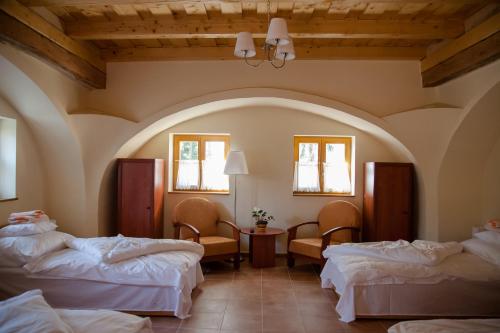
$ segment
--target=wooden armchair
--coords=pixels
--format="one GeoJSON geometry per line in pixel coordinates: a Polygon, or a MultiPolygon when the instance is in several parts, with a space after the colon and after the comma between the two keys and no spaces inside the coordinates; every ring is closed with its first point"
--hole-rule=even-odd
{"type": "Polygon", "coordinates": [[[311,260],[318,263],[323,267],[327,260],[321,255],[328,245],[339,244],[345,242],[359,242],[360,236],[361,214],[356,206],[346,201],[336,201],[328,204],[322,208],[318,216],[318,221],[305,222],[292,227],[288,229],[288,246],[287,261],[289,268],[294,266],[296,257],[306,257],[311,260]],[[317,225],[319,230],[317,237],[311,238],[296,238],[298,228],[302,226],[312,224],[317,225]]]}
{"type": "Polygon", "coordinates": [[[204,256],[201,261],[204,262],[222,260],[230,258],[234,258],[234,268],[239,269],[240,262],[239,258],[240,254],[240,228],[234,224],[228,221],[220,220],[216,206],[208,200],[203,198],[189,198],[179,203],[174,210],[174,219],[173,224],[175,228],[175,239],[182,239],[191,240],[204,246],[205,252],[204,256]],[[223,237],[217,235],[217,225],[221,223],[232,227],[232,238],[223,237]]]}

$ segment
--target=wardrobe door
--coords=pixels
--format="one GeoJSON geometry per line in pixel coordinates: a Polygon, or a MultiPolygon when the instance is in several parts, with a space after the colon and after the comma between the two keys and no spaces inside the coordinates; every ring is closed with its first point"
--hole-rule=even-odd
{"type": "Polygon", "coordinates": [[[376,236],[377,240],[387,240],[392,241],[400,239],[408,240],[412,240],[412,208],[412,169],[410,164],[381,164],[376,167],[375,192],[376,209],[377,231],[376,236]]]}
{"type": "Polygon", "coordinates": [[[407,163],[366,162],[364,170],[365,171],[364,188],[364,202],[363,209],[364,213],[363,238],[366,241],[391,241],[402,239],[410,241],[413,240],[413,164],[407,163]]]}
{"type": "Polygon", "coordinates": [[[136,237],[153,237],[155,233],[152,216],[153,212],[154,176],[154,160],[136,160],[124,159],[119,161],[118,172],[118,232],[125,236],[136,237]]]}

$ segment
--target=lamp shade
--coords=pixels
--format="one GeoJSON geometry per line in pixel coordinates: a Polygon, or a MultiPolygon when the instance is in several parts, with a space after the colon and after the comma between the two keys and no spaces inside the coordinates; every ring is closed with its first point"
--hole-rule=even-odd
{"type": "Polygon", "coordinates": [[[282,60],[291,60],[295,59],[295,52],[293,43],[292,39],[290,39],[288,44],[284,45],[278,45],[277,47],[276,54],[276,58],[282,60]]]}
{"type": "Polygon", "coordinates": [[[230,151],[227,157],[227,158],[224,170],[224,174],[229,175],[248,174],[248,170],[244,153],[241,151],[230,151]]]}
{"type": "Polygon", "coordinates": [[[237,34],[237,39],[235,47],[234,54],[237,57],[243,58],[248,57],[254,57],[256,54],[255,48],[251,33],[249,32],[241,32],[237,34]]]}
{"type": "Polygon", "coordinates": [[[272,45],[285,45],[289,43],[289,39],[287,27],[286,20],[282,18],[272,18],[269,25],[268,32],[266,38],[266,43],[272,45]]]}

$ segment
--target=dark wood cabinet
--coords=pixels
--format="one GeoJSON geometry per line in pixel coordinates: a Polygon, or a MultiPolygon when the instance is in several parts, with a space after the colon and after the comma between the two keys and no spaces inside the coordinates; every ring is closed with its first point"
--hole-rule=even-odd
{"type": "Polygon", "coordinates": [[[163,238],[163,212],[164,190],[164,161],[160,159],[118,159],[118,180],[117,203],[117,222],[118,232],[125,236],[136,237],[163,238]]]}
{"type": "Polygon", "coordinates": [[[413,240],[414,228],[413,222],[414,218],[414,169],[411,163],[368,162],[364,164],[364,186],[363,209],[363,241],[392,241],[400,239],[411,241],[413,240]]]}

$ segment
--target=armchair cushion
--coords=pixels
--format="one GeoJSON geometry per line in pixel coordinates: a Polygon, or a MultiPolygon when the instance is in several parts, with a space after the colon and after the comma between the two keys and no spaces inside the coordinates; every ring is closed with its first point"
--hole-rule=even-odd
{"type": "MultiPolygon", "coordinates": [[[[218,219],[218,212],[215,204],[204,198],[189,198],[181,202],[175,207],[174,214],[174,221],[189,224],[195,227],[199,231],[201,236],[212,236],[217,234],[217,227],[216,223],[218,219]]],[[[180,238],[183,239],[193,235],[190,231],[181,228],[180,238]]]]}
{"type": "MultiPolygon", "coordinates": [[[[301,239],[295,239],[291,241],[289,247],[288,251],[294,253],[306,256],[315,258],[320,259],[322,258],[321,254],[321,250],[322,238],[303,238],[301,239]]],[[[330,243],[330,245],[340,244],[332,240],[330,243]]]]}
{"type": "MultiPolygon", "coordinates": [[[[318,218],[320,235],[329,230],[336,227],[360,227],[361,223],[361,216],[357,207],[351,203],[346,201],[336,201],[328,204],[321,209],[318,218]]],[[[332,240],[340,243],[345,242],[351,242],[351,230],[341,230],[343,231],[336,232],[332,234],[332,240]]]]}
{"type": "MultiPolygon", "coordinates": [[[[234,253],[238,253],[238,245],[237,241],[231,238],[222,237],[218,236],[207,236],[205,237],[200,237],[200,244],[204,246],[205,252],[204,256],[210,256],[228,254],[234,253]]],[[[190,238],[192,239],[187,239],[192,241],[194,239],[190,238]]]]}

